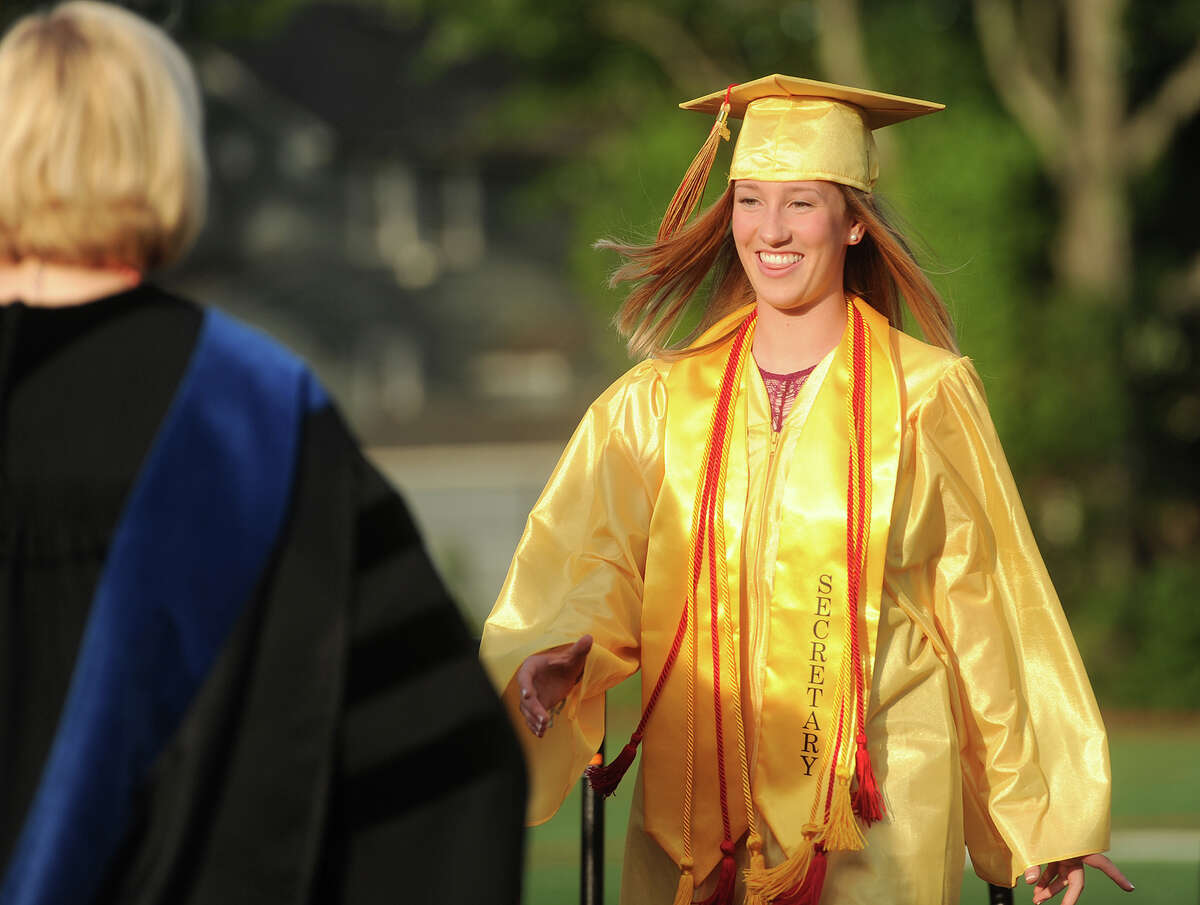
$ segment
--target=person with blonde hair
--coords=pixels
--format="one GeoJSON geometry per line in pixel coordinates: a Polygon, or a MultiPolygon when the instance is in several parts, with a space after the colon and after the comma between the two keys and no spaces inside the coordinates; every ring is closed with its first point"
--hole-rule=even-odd
{"type": "Polygon", "coordinates": [[[649,245],[601,242],[626,257],[613,282],[633,284],[616,322],[642,360],[600,397],[586,414],[531,515],[483,637],[481,653],[522,734],[531,769],[530,820],[548,820],[596,751],[604,733],[603,692],[641,669],[643,710],[631,739],[610,763],[588,769],[593,787],[607,795],[641,752],[624,860],[622,903],[918,905],[959,901],[965,842],[979,876],[1005,887],[1024,875],[1039,903],[1065,890],[1064,903],[1079,899],[1085,862],[1132,888],[1103,852],[1109,843],[1109,764],[1104,729],[1089,684],[1005,462],[974,366],[958,353],[948,311],[873,195],[878,169],[873,130],[940,110],[942,105],[775,74],[682,105],[717,117],[649,245]],[[730,118],[742,119],[724,194],[692,220],[730,118]],[[912,313],[925,341],[901,332],[904,306],[912,313]],[[677,343],[694,301],[698,327],[677,343]]]}
{"type": "Polygon", "coordinates": [[[160,269],[178,261],[192,245],[205,219],[207,176],[202,134],[203,118],[201,97],[186,57],[164,32],[127,10],[106,4],[85,2],[60,6],[52,16],[23,18],[6,34],[0,65],[0,87],[6,126],[0,135],[0,261],[24,264],[27,270],[50,264],[125,272],[125,276],[160,269]]]}
{"type": "Polygon", "coordinates": [[[364,459],[339,414],[307,367],[283,347],[220,312],[171,295],[147,278],[184,256],[204,222],[206,182],[200,93],[185,55],[160,29],[119,6],[79,0],[21,18],[0,40],[0,472],[0,899],[6,905],[46,903],[362,903],[387,900],[515,903],[519,896],[525,775],[519,749],[458,613],[429,562],[403,501],[364,459]],[[478,871],[455,870],[463,845],[472,846],[478,871]],[[443,694],[438,708],[427,706],[432,684],[443,694]]]}

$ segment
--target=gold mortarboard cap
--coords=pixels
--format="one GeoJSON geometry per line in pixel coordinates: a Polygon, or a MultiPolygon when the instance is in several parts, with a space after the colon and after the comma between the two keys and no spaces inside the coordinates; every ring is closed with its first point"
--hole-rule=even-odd
{"type": "Polygon", "coordinates": [[[741,84],[680,104],[681,109],[718,114],[728,92],[730,107],[729,117],[744,118],[750,105],[763,98],[824,99],[851,105],[858,108],[868,129],[872,130],[945,109],[943,104],[817,81],[810,79],[774,74],[741,84]]]}
{"type": "Polygon", "coordinates": [[[730,168],[729,179],[755,179],[767,181],[827,180],[871,191],[878,174],[877,152],[871,130],[944,109],[942,104],[807,79],[775,74],[737,85],[679,105],[683,109],[716,114],[718,119],[671,203],[659,232],[660,238],[673,234],[698,204],[720,138],[730,138],[726,122],[729,117],[743,119],[730,168]]]}

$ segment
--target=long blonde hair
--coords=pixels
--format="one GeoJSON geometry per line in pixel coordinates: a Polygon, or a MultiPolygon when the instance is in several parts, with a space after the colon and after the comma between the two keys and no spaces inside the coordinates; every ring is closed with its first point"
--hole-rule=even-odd
{"type": "MultiPolygon", "coordinates": [[[[613,321],[626,340],[630,354],[639,358],[652,356],[671,357],[694,354],[722,341],[722,336],[702,346],[692,346],[697,337],[731,311],[754,300],[753,289],[739,261],[731,232],[733,189],[732,181],[720,198],[672,235],[643,246],[605,238],[596,247],[616,251],[627,260],[611,276],[610,285],[634,284],[613,321]],[[678,342],[673,340],[697,294],[704,296],[697,326],[678,342]]],[[[915,259],[904,236],[890,224],[874,195],[839,183],[850,214],[865,225],[865,238],[847,249],[844,276],[845,289],[862,297],[894,326],[901,329],[904,303],[929,343],[958,352],[952,321],[941,297],[915,259]]]]}

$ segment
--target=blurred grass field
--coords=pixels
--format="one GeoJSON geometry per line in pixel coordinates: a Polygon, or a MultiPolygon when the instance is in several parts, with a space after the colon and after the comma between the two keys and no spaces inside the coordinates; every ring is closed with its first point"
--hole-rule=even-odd
{"type": "MultiPolygon", "coordinates": [[[[1200,843],[1190,855],[1179,852],[1179,839],[1190,845],[1200,831],[1200,714],[1181,717],[1121,713],[1106,714],[1114,779],[1113,824],[1115,857],[1137,888],[1133,894],[1123,893],[1097,872],[1089,870],[1088,885],[1081,902],[1090,905],[1189,905],[1200,902],[1200,843]],[[1172,846],[1162,849],[1162,861],[1140,860],[1155,856],[1155,845],[1125,845],[1127,855],[1122,855],[1122,840],[1146,841],[1145,831],[1165,831],[1172,846]]],[[[579,901],[580,790],[574,790],[553,820],[529,831],[523,905],[568,905],[579,901]]],[[[630,780],[608,801],[605,816],[605,904],[616,905],[619,894],[621,858],[633,784],[630,780]]],[[[609,695],[609,755],[625,741],[636,719],[638,683],[629,681],[609,695]]],[[[967,869],[961,902],[965,905],[983,905],[987,900],[986,885],[967,869]]],[[[1015,902],[1030,902],[1029,887],[1018,887],[1015,902]]]]}

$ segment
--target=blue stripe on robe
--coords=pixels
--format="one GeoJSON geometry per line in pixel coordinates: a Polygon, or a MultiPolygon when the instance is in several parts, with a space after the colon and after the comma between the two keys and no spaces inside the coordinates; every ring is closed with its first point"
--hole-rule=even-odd
{"type": "Polygon", "coordinates": [[[326,396],[302,362],[268,338],[211,309],[206,311],[193,356],[122,511],[95,593],[59,725],[32,804],[0,888],[0,905],[81,905],[95,896],[132,820],[134,798],[150,768],[174,734],[269,564],[288,514],[306,414],[326,404],[326,396]]]}

